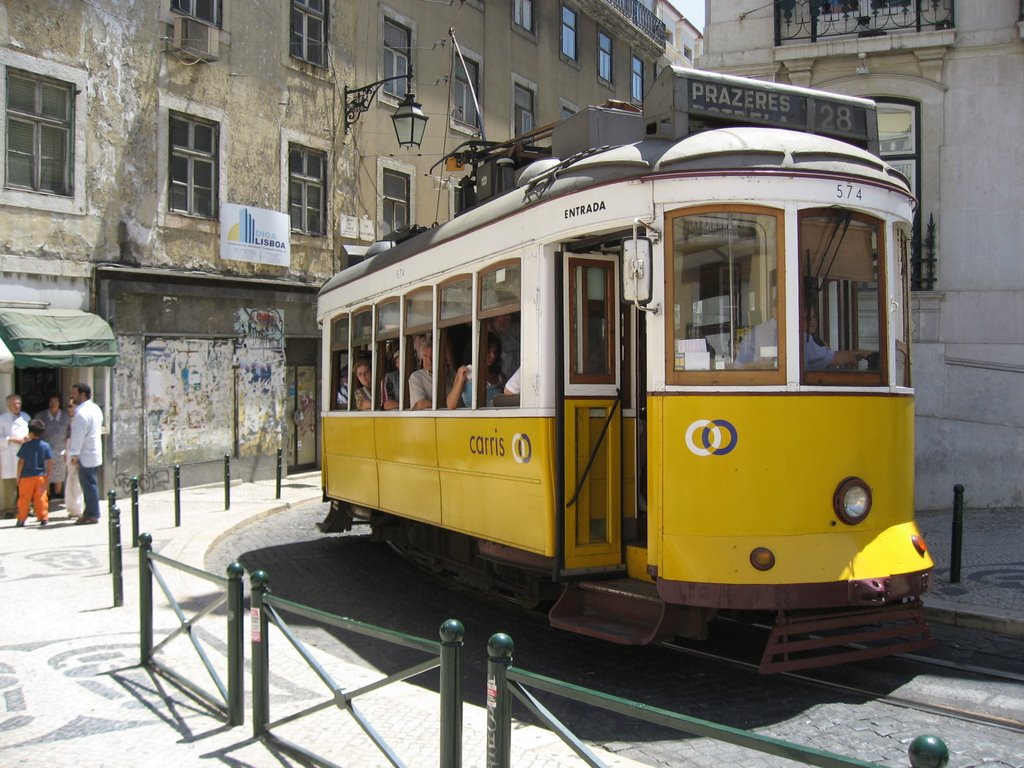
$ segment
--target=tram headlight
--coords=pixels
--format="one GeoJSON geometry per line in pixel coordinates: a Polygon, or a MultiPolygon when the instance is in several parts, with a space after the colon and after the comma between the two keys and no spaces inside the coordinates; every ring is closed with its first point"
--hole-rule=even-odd
{"type": "Polygon", "coordinates": [[[865,520],[871,510],[872,502],[872,496],[870,488],[865,481],[857,477],[848,477],[839,483],[833,497],[833,505],[836,516],[843,522],[849,525],[856,525],[865,520]]]}

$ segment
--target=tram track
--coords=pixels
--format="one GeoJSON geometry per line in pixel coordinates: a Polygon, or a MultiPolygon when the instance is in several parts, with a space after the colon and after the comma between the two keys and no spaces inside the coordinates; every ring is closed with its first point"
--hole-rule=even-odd
{"type": "MultiPolygon", "coordinates": [[[[774,673],[773,678],[788,680],[804,685],[831,690],[885,704],[954,719],[963,722],[986,726],[1024,735],[1024,717],[1011,718],[977,711],[968,708],[931,703],[903,695],[897,695],[804,673],[790,672],[774,673]]],[[[985,678],[995,682],[1019,684],[1024,682],[1024,675],[913,654],[898,654],[888,657],[887,661],[899,660],[919,665],[940,668],[948,671],[985,678]]],[[[693,648],[673,642],[667,642],[660,645],[667,650],[691,656],[748,671],[758,674],[759,665],[736,657],[693,648]]]]}

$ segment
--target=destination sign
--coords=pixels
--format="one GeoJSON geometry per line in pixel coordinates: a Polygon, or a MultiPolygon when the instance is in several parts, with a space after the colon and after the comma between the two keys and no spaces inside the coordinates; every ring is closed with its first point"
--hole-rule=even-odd
{"type": "Polygon", "coordinates": [[[690,119],[718,125],[759,125],[805,131],[846,140],[874,150],[877,145],[876,119],[872,107],[861,99],[750,79],[688,71],[684,74],[677,72],[677,77],[686,81],[686,111],[690,119]]]}

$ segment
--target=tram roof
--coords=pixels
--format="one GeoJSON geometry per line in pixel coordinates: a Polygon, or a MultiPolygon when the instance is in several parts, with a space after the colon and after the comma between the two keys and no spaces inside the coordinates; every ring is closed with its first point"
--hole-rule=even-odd
{"type": "Polygon", "coordinates": [[[320,290],[320,295],[398,263],[422,251],[485,225],[552,199],[606,183],[656,174],[682,174],[753,170],[804,173],[827,173],[848,175],[894,186],[910,195],[909,184],[903,175],[868,151],[828,137],[775,128],[737,127],[710,130],[676,141],[651,139],[615,147],[598,149],[563,160],[548,158],[534,162],[520,171],[513,189],[443,224],[389,247],[387,241],[376,243],[368,249],[369,258],[340,272],[327,281],[320,290]]]}

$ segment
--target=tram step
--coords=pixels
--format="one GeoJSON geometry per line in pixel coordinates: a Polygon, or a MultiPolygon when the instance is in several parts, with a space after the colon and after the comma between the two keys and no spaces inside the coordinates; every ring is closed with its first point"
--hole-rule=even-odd
{"type": "Polygon", "coordinates": [[[554,627],[624,645],[644,645],[670,638],[676,635],[703,636],[705,622],[703,615],[683,610],[678,606],[668,606],[658,595],[655,585],[631,579],[570,583],[549,613],[549,622],[554,627]]]}
{"type": "Polygon", "coordinates": [[[759,672],[765,674],[815,668],[921,650],[935,644],[924,618],[923,606],[918,599],[909,602],[871,609],[842,612],[814,612],[780,614],[771,633],[761,661],[759,672]]]}

